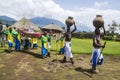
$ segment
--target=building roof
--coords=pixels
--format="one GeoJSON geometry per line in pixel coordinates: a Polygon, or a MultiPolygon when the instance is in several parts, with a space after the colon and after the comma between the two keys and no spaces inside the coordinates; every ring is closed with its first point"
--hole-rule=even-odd
{"type": "Polygon", "coordinates": [[[20,30],[29,29],[31,28],[37,31],[41,31],[39,27],[33,23],[31,22],[27,19],[26,18],[22,18],[22,19],[18,21],[9,27],[15,27],[17,29],[22,29],[20,30]]]}
{"type": "Polygon", "coordinates": [[[53,24],[46,25],[48,26],[43,27],[43,29],[56,30],[63,32],[64,30],[60,27],[52,23],[53,24]]]}

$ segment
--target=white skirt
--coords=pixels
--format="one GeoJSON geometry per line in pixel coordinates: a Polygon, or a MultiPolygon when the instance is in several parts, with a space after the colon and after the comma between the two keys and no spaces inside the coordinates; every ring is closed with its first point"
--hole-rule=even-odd
{"type": "MultiPolygon", "coordinates": [[[[100,55],[101,51],[100,48],[95,48],[93,47],[91,59],[92,61],[93,59],[94,55],[93,57],[94,53],[95,52],[99,53],[97,54],[97,58],[96,62],[97,64],[98,58],[101,59],[103,58],[103,54],[100,55]]],[[[92,63],[93,65],[93,62],[92,63]]]]}
{"type": "Polygon", "coordinates": [[[71,42],[65,42],[65,46],[64,47],[65,51],[64,56],[68,58],[72,58],[73,57],[71,47],[71,42]]]}

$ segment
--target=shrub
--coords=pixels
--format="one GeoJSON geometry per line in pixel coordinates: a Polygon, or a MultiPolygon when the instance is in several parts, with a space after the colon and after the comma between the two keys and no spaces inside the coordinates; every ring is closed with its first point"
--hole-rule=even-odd
{"type": "Polygon", "coordinates": [[[120,42],[120,38],[116,38],[115,40],[120,42]]]}
{"type": "Polygon", "coordinates": [[[114,40],[113,36],[105,36],[104,35],[103,40],[114,40]]]}

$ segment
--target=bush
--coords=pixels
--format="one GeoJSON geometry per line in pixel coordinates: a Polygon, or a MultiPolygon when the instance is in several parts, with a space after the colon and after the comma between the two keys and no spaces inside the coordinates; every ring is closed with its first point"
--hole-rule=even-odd
{"type": "Polygon", "coordinates": [[[120,42],[120,38],[116,38],[115,40],[120,42]]]}
{"type": "Polygon", "coordinates": [[[114,40],[113,36],[105,36],[104,35],[103,40],[114,40]]]}
{"type": "Polygon", "coordinates": [[[79,33],[74,33],[73,32],[72,37],[82,39],[89,39],[93,38],[93,36],[94,34],[90,32],[77,32],[79,33]]]}

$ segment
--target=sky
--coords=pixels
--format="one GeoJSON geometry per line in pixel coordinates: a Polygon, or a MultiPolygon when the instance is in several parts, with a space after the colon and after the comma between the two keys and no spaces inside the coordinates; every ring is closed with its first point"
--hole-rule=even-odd
{"type": "MultiPolygon", "coordinates": [[[[106,26],[114,20],[115,20],[119,22],[120,20],[120,1],[118,0],[0,0],[0,16],[5,15],[13,18],[17,20],[21,19],[23,17],[29,18],[38,17],[46,17],[55,19],[59,20],[64,23],[67,17],[70,16],[74,17],[74,19],[76,23],[78,28],[80,29],[82,28],[78,25],[84,25],[88,31],[93,31],[94,29],[92,22],[93,20],[96,16],[98,14],[102,15],[103,18],[105,22],[105,28],[108,29],[108,26],[106,26]]],[[[82,30],[84,30],[83,28],[82,30]]]]}

